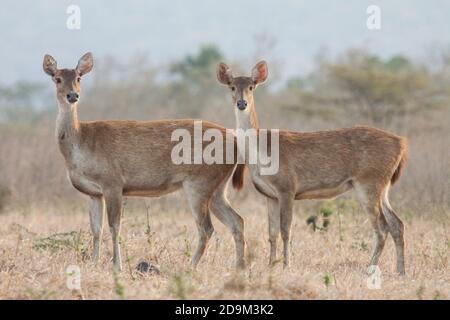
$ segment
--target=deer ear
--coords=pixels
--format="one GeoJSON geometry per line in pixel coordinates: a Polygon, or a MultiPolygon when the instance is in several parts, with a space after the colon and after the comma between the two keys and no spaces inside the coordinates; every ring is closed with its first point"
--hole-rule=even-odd
{"type": "Polygon", "coordinates": [[[93,66],[93,58],[92,53],[89,52],[85,54],[79,59],[76,69],[78,71],[81,76],[86,74],[92,70],[93,66]]]}
{"type": "Polygon", "coordinates": [[[224,63],[220,63],[217,68],[217,77],[219,82],[226,85],[230,85],[232,83],[233,79],[233,77],[231,69],[224,63]]]}
{"type": "Polygon", "coordinates": [[[53,76],[56,74],[57,70],[57,63],[56,61],[51,55],[47,54],[44,56],[43,65],[43,69],[45,73],[51,76],[53,76]]]}
{"type": "Polygon", "coordinates": [[[263,83],[267,78],[268,74],[268,69],[267,64],[264,60],[257,63],[252,70],[252,80],[254,81],[255,85],[263,83]]]}

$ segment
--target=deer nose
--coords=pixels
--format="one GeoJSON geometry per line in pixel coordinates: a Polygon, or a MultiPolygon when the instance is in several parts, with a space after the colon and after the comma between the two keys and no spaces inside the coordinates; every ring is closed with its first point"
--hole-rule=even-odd
{"type": "Polygon", "coordinates": [[[70,103],[74,103],[78,101],[79,97],[79,95],[75,92],[69,92],[67,95],[67,99],[70,103]]]}
{"type": "Polygon", "coordinates": [[[237,106],[239,110],[245,110],[247,106],[247,101],[242,99],[237,101],[237,106]]]}

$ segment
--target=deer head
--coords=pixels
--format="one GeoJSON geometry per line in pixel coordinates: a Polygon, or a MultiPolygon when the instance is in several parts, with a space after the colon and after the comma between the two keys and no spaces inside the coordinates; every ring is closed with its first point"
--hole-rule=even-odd
{"type": "Polygon", "coordinates": [[[75,69],[58,69],[56,60],[51,56],[47,54],[44,56],[43,65],[44,72],[51,76],[53,81],[55,82],[57,99],[60,105],[72,105],[77,103],[80,97],[80,85],[81,77],[91,71],[93,66],[93,56],[89,51],[80,58],[75,69]]]}
{"type": "Polygon", "coordinates": [[[224,63],[219,63],[217,70],[217,77],[220,83],[228,86],[231,92],[233,104],[238,110],[243,111],[248,110],[248,106],[253,106],[253,93],[257,86],[265,81],[268,75],[268,69],[266,61],[260,61],[253,67],[250,77],[234,77],[230,68],[224,63]]]}

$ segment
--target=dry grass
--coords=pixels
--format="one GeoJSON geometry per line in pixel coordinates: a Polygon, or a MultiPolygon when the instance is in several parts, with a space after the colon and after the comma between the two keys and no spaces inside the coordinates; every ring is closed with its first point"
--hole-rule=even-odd
{"type": "Polygon", "coordinates": [[[407,258],[407,275],[401,278],[395,274],[395,255],[393,243],[389,238],[381,260],[382,286],[377,290],[368,289],[366,271],[371,248],[372,230],[366,215],[355,209],[347,209],[338,216],[334,213],[327,231],[313,231],[305,222],[308,216],[318,210],[309,203],[296,205],[292,234],[292,259],[290,272],[283,271],[281,263],[270,269],[268,265],[267,223],[263,198],[251,193],[245,197],[234,197],[233,202],[245,218],[249,268],[243,273],[234,273],[234,245],[230,234],[218,220],[213,220],[216,231],[197,270],[189,270],[189,261],[196,244],[196,233],[194,223],[180,194],[171,195],[160,200],[146,200],[150,209],[150,230],[147,229],[146,207],[143,199],[129,201],[124,212],[122,235],[122,252],[125,269],[116,276],[112,270],[110,235],[105,226],[102,256],[99,265],[95,266],[88,261],[92,246],[89,230],[89,220],[86,208],[70,209],[47,208],[9,211],[1,216],[0,235],[0,298],[47,299],[114,299],[118,298],[137,299],[349,299],[450,299],[450,249],[448,213],[440,212],[426,215],[430,218],[405,215],[399,210],[406,223],[407,258]],[[77,264],[81,269],[81,292],[71,291],[66,286],[66,267],[77,264]],[[134,269],[142,258],[160,267],[161,275],[141,275],[134,269]],[[63,232],[73,232],[65,236],[66,242],[42,239],[63,232]]]}
{"type": "MultiPolygon", "coordinates": [[[[329,230],[313,232],[304,221],[317,210],[320,203],[303,202],[297,205],[293,228],[291,271],[283,272],[281,264],[268,268],[268,242],[265,200],[247,188],[231,201],[245,219],[249,267],[244,273],[235,274],[234,269],[234,244],[230,234],[217,220],[213,221],[216,231],[197,270],[189,272],[189,261],[196,244],[196,229],[185,199],[178,194],[150,200],[150,232],[147,232],[146,208],[142,199],[129,201],[126,207],[122,232],[124,271],[116,276],[112,271],[110,234],[105,226],[102,260],[97,267],[88,262],[92,247],[86,201],[67,181],[64,163],[54,138],[56,104],[52,97],[48,103],[50,111],[28,119],[28,109],[13,122],[0,124],[0,298],[56,299],[65,298],[80,298],[80,292],[73,292],[66,287],[66,267],[77,264],[82,272],[81,296],[88,299],[119,298],[155,299],[162,298],[202,298],[347,299],[417,299],[450,298],[449,242],[450,190],[449,105],[431,110],[427,103],[419,113],[406,113],[394,119],[388,119],[384,128],[408,137],[410,150],[409,161],[399,183],[393,188],[392,203],[406,224],[407,252],[407,277],[399,278],[395,273],[395,256],[392,240],[388,240],[381,262],[382,286],[380,290],[368,290],[366,271],[371,249],[372,229],[366,215],[358,210],[348,208],[341,213],[341,225],[336,214],[332,215],[329,230]],[[161,275],[138,275],[134,267],[143,259],[159,265],[161,275]]],[[[214,66],[211,70],[212,78],[204,79],[201,94],[192,94],[192,88],[176,82],[162,85],[155,81],[158,71],[145,69],[139,61],[135,75],[131,72],[127,79],[122,79],[124,69],[133,70],[132,66],[114,68],[97,64],[95,84],[86,90],[79,112],[81,120],[110,119],[125,119],[200,118],[234,128],[235,120],[227,92],[215,82],[214,66]],[[120,76],[121,81],[113,81],[115,71],[120,76]]],[[[375,125],[359,113],[359,100],[345,108],[335,102],[341,95],[319,85],[318,99],[312,99],[306,92],[293,90],[274,92],[260,88],[255,95],[261,127],[306,131],[330,129],[360,124],[375,125]]],[[[448,96],[448,69],[443,68],[440,83],[444,96],[448,96]]],[[[46,86],[53,92],[52,84],[46,82],[46,86]]]]}

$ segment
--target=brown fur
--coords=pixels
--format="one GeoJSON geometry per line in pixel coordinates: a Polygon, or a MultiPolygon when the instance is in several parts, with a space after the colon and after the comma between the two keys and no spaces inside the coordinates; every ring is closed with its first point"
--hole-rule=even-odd
{"type": "MultiPolygon", "coordinates": [[[[272,264],[276,259],[276,243],[280,232],[283,241],[284,263],[286,268],[289,264],[289,242],[294,200],[309,199],[325,199],[334,197],[355,188],[363,206],[369,214],[377,237],[370,265],[377,265],[388,231],[393,236],[397,251],[397,269],[400,274],[404,274],[404,253],[403,224],[391,207],[388,200],[388,193],[390,185],[398,180],[407,158],[407,143],[405,138],[371,127],[360,126],[352,128],[308,133],[302,132],[279,131],[279,170],[277,174],[264,176],[260,175],[258,165],[252,164],[248,165],[252,181],[258,191],[267,197],[269,213],[270,260],[272,264]]],[[[230,68],[224,64],[218,65],[217,74],[219,81],[230,88],[236,117],[237,127],[243,129],[259,129],[253,97],[254,88],[265,81],[268,75],[266,62],[261,61],[253,69],[251,77],[233,77],[230,68]],[[236,108],[236,102],[242,99],[248,103],[244,110],[236,108]]],[[[247,151],[240,150],[241,154],[247,151]]]]}
{"type": "MultiPolygon", "coordinates": [[[[229,204],[225,194],[227,183],[234,169],[235,164],[174,164],[171,158],[172,147],[179,142],[171,142],[171,134],[176,129],[185,129],[193,135],[194,120],[167,120],[140,122],[136,121],[102,121],[80,122],[77,117],[77,101],[69,101],[70,94],[80,94],[80,77],[93,69],[92,55],[88,53],[81,58],[75,69],[57,69],[55,60],[47,54],[44,59],[44,71],[52,77],[56,84],[56,92],[59,108],[56,130],[56,135],[61,152],[64,157],[69,179],[76,189],[89,196],[91,200],[90,209],[91,228],[94,238],[94,248],[93,259],[98,261],[100,241],[103,225],[103,217],[105,210],[112,235],[115,268],[121,269],[119,238],[121,221],[122,196],[160,196],[181,189],[185,191],[197,225],[199,238],[198,246],[192,260],[193,267],[197,265],[213,232],[209,210],[232,231],[236,245],[236,265],[243,268],[244,257],[243,220],[229,204]]],[[[203,131],[213,128],[225,133],[225,128],[209,122],[202,121],[203,131]]]]}

